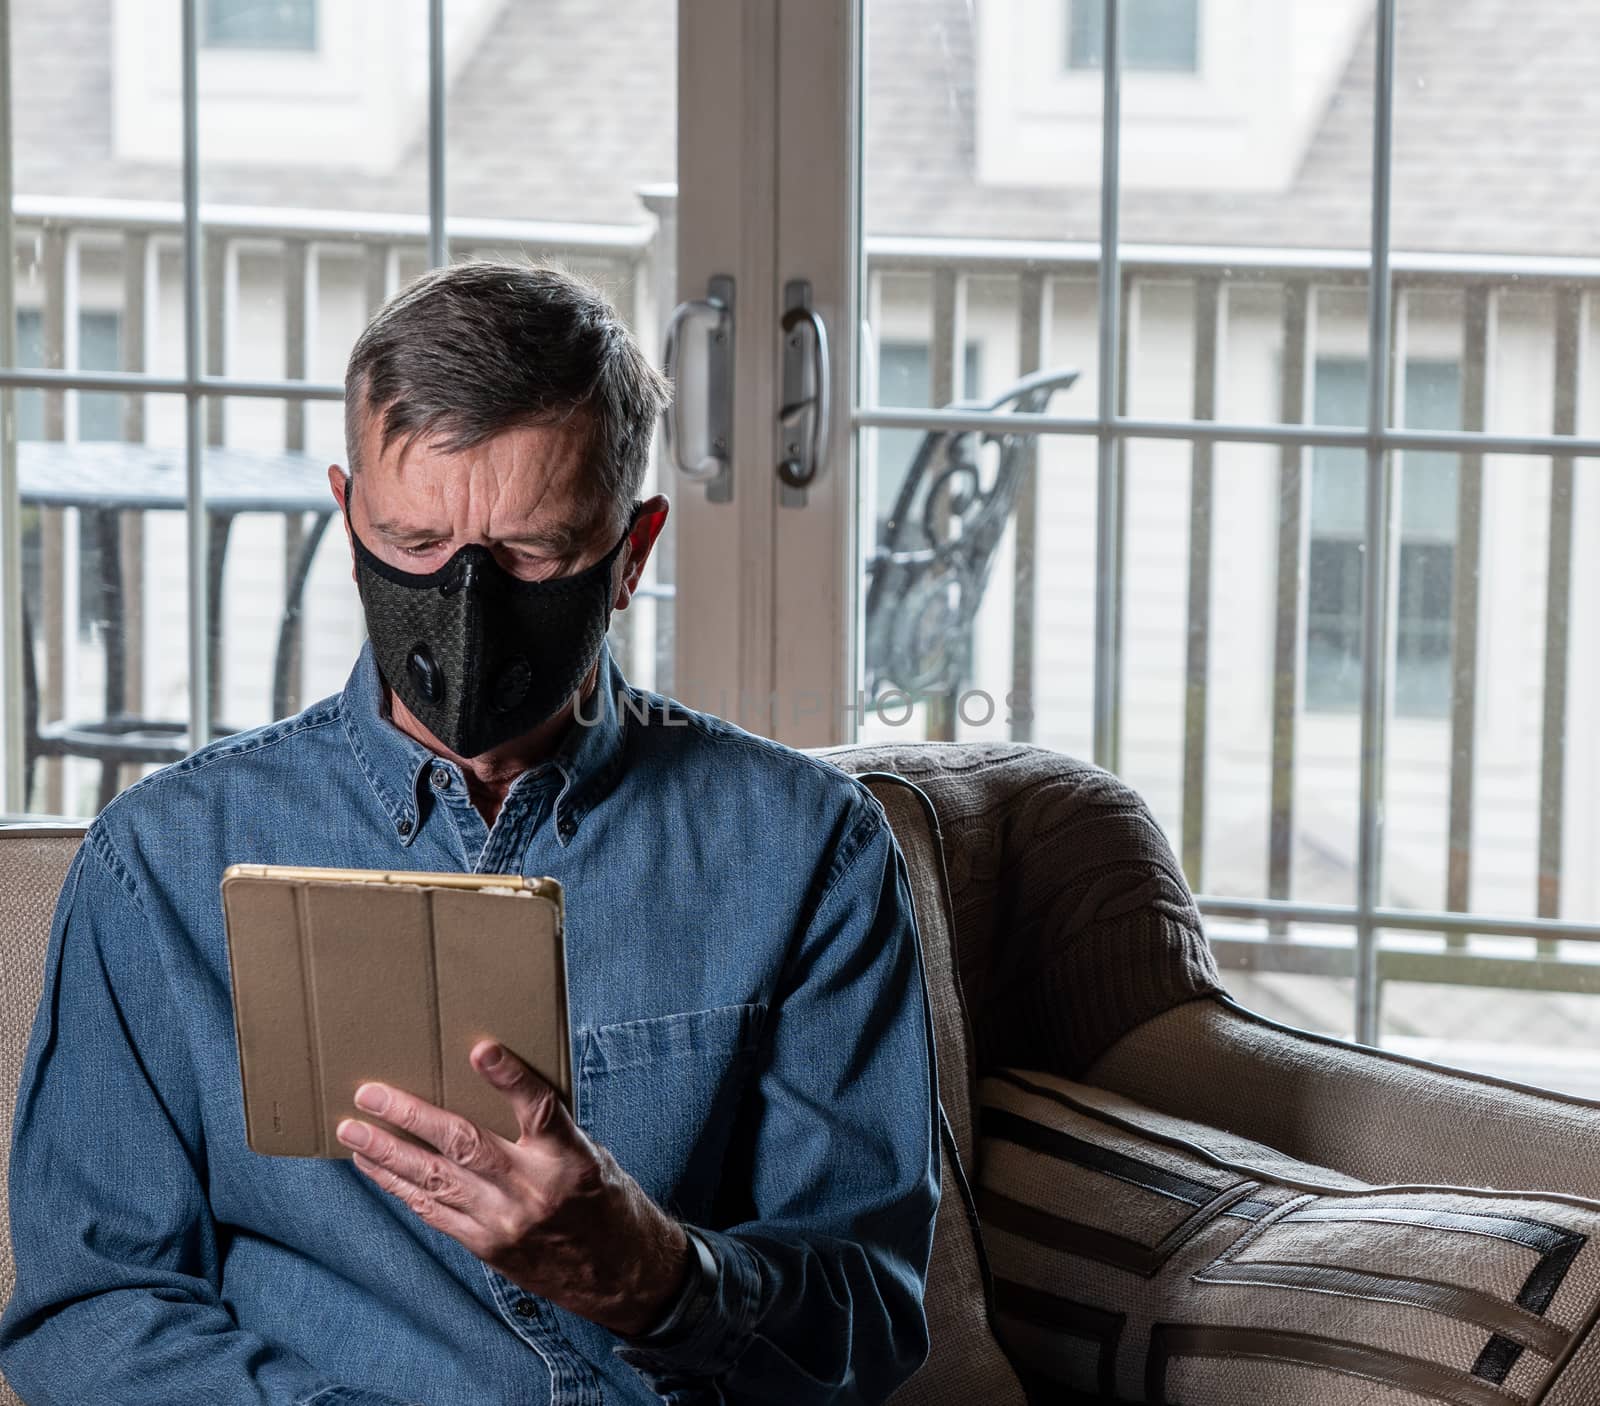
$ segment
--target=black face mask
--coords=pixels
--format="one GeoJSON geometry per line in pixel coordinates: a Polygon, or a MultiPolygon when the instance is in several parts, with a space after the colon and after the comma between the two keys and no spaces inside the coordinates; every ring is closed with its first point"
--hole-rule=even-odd
{"type": "MultiPolygon", "coordinates": [[[[374,556],[351,529],[358,588],[377,665],[386,683],[427,729],[455,755],[468,759],[529,731],[555,714],[573,695],[597,657],[610,620],[613,594],[611,571],[643,503],[635,503],[625,532],[603,559],[575,574],[533,582],[516,579],[480,544],[465,545],[435,572],[408,574],[374,556]]],[[[344,511],[349,524],[349,480],[344,511]]]]}

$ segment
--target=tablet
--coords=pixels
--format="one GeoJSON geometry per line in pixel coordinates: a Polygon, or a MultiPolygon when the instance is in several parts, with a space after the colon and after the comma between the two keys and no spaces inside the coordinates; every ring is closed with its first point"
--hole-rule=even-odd
{"type": "Polygon", "coordinates": [[[355,1089],[373,1079],[401,1088],[516,1142],[520,1134],[511,1103],[468,1062],[471,1048],[486,1036],[504,1044],[549,1082],[571,1111],[572,1085],[564,956],[564,902],[560,882],[550,877],[376,871],[238,864],[226,869],[221,883],[248,1147],[260,1154],[347,1159],[353,1154],[334,1135],[339,1120],[353,1116],[380,1124],[402,1141],[428,1145],[354,1105],[355,1089]]]}

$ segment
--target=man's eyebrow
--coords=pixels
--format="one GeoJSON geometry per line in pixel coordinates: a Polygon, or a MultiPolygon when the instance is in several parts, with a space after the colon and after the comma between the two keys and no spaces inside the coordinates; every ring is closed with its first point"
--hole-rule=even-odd
{"type": "MultiPolygon", "coordinates": [[[[568,524],[558,524],[550,527],[530,528],[513,536],[497,539],[509,545],[530,546],[556,552],[566,552],[581,544],[584,534],[568,524]]],[[[389,520],[378,520],[371,525],[374,531],[392,540],[434,541],[447,539],[451,535],[449,530],[389,520]]]]}
{"type": "Polygon", "coordinates": [[[561,524],[546,528],[533,528],[513,536],[499,539],[505,543],[513,545],[535,546],[554,551],[566,552],[581,544],[585,534],[568,524],[561,524]]]}
{"type": "Polygon", "coordinates": [[[401,538],[435,539],[449,536],[449,532],[427,527],[417,526],[389,520],[374,520],[371,525],[373,530],[386,536],[401,538]]]}

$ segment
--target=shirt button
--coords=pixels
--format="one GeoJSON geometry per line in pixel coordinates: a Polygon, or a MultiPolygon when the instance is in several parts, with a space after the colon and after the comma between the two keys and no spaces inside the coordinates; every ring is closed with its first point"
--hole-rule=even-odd
{"type": "Polygon", "coordinates": [[[569,817],[562,819],[559,825],[559,833],[565,838],[570,838],[574,835],[576,827],[575,822],[569,817]]]}
{"type": "Polygon", "coordinates": [[[536,1307],[532,1300],[524,1299],[515,1302],[514,1311],[518,1316],[525,1318],[531,1318],[535,1316],[537,1311],[536,1307]]]}
{"type": "Polygon", "coordinates": [[[431,783],[436,789],[443,790],[450,788],[452,779],[450,773],[444,767],[434,767],[431,773],[431,783]]]}
{"type": "Polygon", "coordinates": [[[399,835],[403,837],[409,835],[412,830],[412,821],[406,817],[401,817],[396,823],[396,828],[399,835]]]}

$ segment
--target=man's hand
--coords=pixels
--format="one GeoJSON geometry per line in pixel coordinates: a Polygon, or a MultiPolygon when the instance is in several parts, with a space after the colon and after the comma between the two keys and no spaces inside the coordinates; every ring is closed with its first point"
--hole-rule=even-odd
{"type": "Polygon", "coordinates": [[[449,1235],[521,1288],[626,1337],[646,1331],[662,1316],[681,1283],[692,1252],[683,1228],[660,1210],[608,1152],[579,1129],[551,1086],[514,1054],[491,1041],[481,1041],[470,1054],[475,1069],[512,1101],[521,1133],[516,1143],[408,1092],[380,1083],[363,1083],[356,1092],[356,1104],[435,1148],[437,1152],[403,1142],[381,1128],[355,1119],[343,1119],[335,1130],[363,1173],[404,1202],[427,1223],[449,1235]]]}

